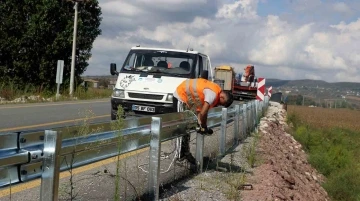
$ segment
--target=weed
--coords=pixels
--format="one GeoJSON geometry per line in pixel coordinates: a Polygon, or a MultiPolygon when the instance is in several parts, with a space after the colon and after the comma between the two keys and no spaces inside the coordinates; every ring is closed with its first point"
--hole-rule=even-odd
{"type": "MultiPolygon", "coordinates": [[[[121,130],[122,130],[124,126],[124,122],[122,117],[123,111],[122,107],[119,104],[117,112],[117,119],[111,123],[111,128],[116,132],[117,138],[118,155],[117,156],[116,166],[115,185],[115,191],[114,200],[119,201],[120,199],[120,162],[121,144],[123,139],[122,137],[121,130]]],[[[126,189],[125,187],[125,191],[126,193],[126,189]]]]}
{"type": "Polygon", "coordinates": [[[338,127],[336,128],[349,129],[355,131],[360,131],[360,125],[358,122],[358,118],[360,115],[360,111],[345,109],[337,109],[321,108],[317,108],[298,106],[288,106],[288,115],[287,119],[291,121],[294,124],[305,124],[309,125],[313,127],[320,128],[324,129],[338,127]]]}
{"type": "Polygon", "coordinates": [[[354,168],[346,168],[341,171],[337,172],[333,172],[329,177],[329,179],[324,185],[324,187],[334,200],[342,201],[349,200],[359,200],[360,196],[360,171],[358,168],[352,169],[354,168]]]}
{"type": "MultiPolygon", "coordinates": [[[[70,183],[66,184],[63,184],[60,188],[60,194],[66,194],[68,197],[67,201],[68,200],[74,200],[78,197],[78,193],[75,188],[75,181],[73,171],[75,162],[76,162],[77,151],[77,147],[80,143],[76,142],[74,148],[71,152],[69,157],[64,156],[64,161],[69,169],[68,169],[70,176],[68,182],[70,183]]],[[[90,134],[99,132],[103,129],[101,127],[93,128],[95,129],[90,129],[90,119],[91,119],[96,115],[90,110],[86,110],[82,113],[83,112],[79,112],[79,117],[83,117],[81,121],[77,122],[77,127],[75,131],[71,132],[69,127],[66,133],[72,133],[72,137],[79,139],[79,137],[85,137],[90,134]]],[[[97,145],[101,143],[102,142],[95,142],[90,144],[84,149],[95,149],[97,145]]]]}
{"type": "Polygon", "coordinates": [[[227,199],[232,200],[241,200],[241,195],[240,191],[241,187],[245,184],[246,177],[244,172],[235,173],[237,172],[231,172],[233,173],[228,173],[226,181],[227,184],[229,184],[229,188],[225,191],[225,196],[226,194],[227,199]]]}
{"type": "Polygon", "coordinates": [[[301,143],[305,150],[309,155],[309,162],[321,173],[327,177],[326,181],[323,185],[328,194],[335,200],[357,200],[360,196],[360,183],[358,178],[360,178],[360,171],[359,167],[360,163],[360,142],[360,133],[357,124],[350,125],[348,120],[351,116],[356,119],[358,112],[354,111],[339,109],[336,110],[319,108],[315,111],[307,110],[308,114],[304,113],[305,108],[292,106],[290,110],[294,111],[288,118],[289,123],[293,123],[295,130],[293,133],[294,138],[301,143]]]}
{"type": "Polygon", "coordinates": [[[255,163],[257,162],[256,146],[260,136],[258,133],[252,133],[253,139],[249,144],[249,146],[244,146],[243,148],[247,161],[247,162],[251,168],[255,167],[255,163]]]}

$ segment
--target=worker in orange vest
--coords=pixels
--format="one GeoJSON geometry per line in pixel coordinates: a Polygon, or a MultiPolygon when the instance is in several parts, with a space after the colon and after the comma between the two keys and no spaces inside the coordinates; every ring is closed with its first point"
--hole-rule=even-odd
{"type": "MultiPolygon", "coordinates": [[[[201,78],[195,79],[188,79],[182,82],[177,88],[173,94],[173,105],[175,112],[183,112],[185,109],[190,110],[197,114],[198,122],[198,126],[201,128],[197,130],[198,133],[206,135],[210,135],[214,132],[211,128],[207,128],[207,117],[209,109],[218,106],[223,106],[227,108],[232,104],[233,100],[233,96],[230,92],[223,91],[219,85],[211,81],[201,78]]],[[[190,136],[189,134],[182,137],[181,144],[181,150],[179,156],[179,161],[186,159],[192,164],[196,164],[195,158],[191,155],[190,150],[189,141],[190,143],[190,136]]]]}

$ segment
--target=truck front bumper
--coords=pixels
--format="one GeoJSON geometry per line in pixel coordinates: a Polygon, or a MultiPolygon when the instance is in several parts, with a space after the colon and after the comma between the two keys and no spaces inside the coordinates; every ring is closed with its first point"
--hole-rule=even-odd
{"type": "MultiPolygon", "coordinates": [[[[134,110],[132,110],[132,106],[134,105],[143,106],[148,106],[153,107],[155,108],[155,112],[145,112],[143,113],[152,114],[159,114],[170,113],[174,112],[173,105],[172,103],[167,103],[149,102],[141,101],[129,100],[113,98],[111,98],[111,107],[112,111],[111,111],[113,115],[116,115],[118,108],[119,105],[122,105],[121,106],[125,112],[130,112],[134,110]]],[[[137,112],[138,111],[133,111],[135,112],[137,112]]]]}

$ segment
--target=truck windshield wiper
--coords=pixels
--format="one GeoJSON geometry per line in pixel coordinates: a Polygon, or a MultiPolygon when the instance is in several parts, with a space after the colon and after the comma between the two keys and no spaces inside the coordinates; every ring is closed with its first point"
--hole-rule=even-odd
{"type": "Polygon", "coordinates": [[[164,71],[162,71],[158,69],[158,70],[154,71],[150,71],[146,72],[148,73],[163,74],[176,76],[181,77],[186,76],[186,74],[173,73],[164,71]]]}
{"type": "Polygon", "coordinates": [[[142,72],[148,72],[143,70],[145,69],[143,69],[142,70],[135,68],[130,68],[132,69],[126,68],[122,68],[127,71],[131,71],[142,72]]]}

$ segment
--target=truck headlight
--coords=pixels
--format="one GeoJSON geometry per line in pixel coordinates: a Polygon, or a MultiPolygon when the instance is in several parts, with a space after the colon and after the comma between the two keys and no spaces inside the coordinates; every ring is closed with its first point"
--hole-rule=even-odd
{"type": "Polygon", "coordinates": [[[112,95],[114,97],[125,98],[124,91],[125,90],[119,89],[114,89],[112,95]]]}
{"type": "Polygon", "coordinates": [[[172,94],[168,94],[166,100],[167,101],[173,101],[173,95],[172,94]]]}

